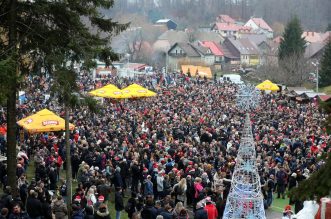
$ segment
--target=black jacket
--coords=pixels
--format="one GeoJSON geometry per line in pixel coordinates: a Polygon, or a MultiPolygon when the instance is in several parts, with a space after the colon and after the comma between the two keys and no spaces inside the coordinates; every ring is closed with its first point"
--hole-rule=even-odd
{"type": "Polygon", "coordinates": [[[122,211],[124,208],[123,198],[121,193],[120,192],[116,192],[115,195],[115,210],[118,211],[122,211]]]}
{"type": "Polygon", "coordinates": [[[173,219],[174,217],[172,213],[167,211],[164,211],[159,214],[163,216],[163,219],[173,219]]]}
{"type": "Polygon", "coordinates": [[[207,211],[203,208],[200,208],[196,210],[194,217],[194,219],[207,219],[208,217],[207,211]]]}
{"type": "Polygon", "coordinates": [[[146,205],[143,209],[141,213],[141,218],[146,219],[156,219],[157,215],[157,210],[154,206],[150,206],[146,205]]]}
{"type": "Polygon", "coordinates": [[[41,201],[38,199],[33,197],[29,197],[27,200],[26,208],[27,212],[28,213],[30,217],[34,218],[35,217],[43,216],[43,209],[41,201]]]}

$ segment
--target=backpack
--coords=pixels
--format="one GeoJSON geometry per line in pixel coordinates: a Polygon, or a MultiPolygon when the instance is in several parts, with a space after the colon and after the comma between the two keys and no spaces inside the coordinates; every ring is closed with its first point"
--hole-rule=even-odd
{"type": "Polygon", "coordinates": [[[183,190],[179,185],[176,185],[174,189],[175,194],[178,195],[182,195],[184,191],[183,190]]]}

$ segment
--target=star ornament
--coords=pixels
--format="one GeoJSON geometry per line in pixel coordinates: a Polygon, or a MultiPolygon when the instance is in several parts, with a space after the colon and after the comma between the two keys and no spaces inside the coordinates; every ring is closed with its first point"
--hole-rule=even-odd
{"type": "Polygon", "coordinates": [[[257,90],[254,86],[250,85],[243,85],[239,87],[238,93],[236,96],[237,107],[242,110],[247,112],[253,110],[257,108],[259,104],[261,96],[259,90],[257,90]]]}

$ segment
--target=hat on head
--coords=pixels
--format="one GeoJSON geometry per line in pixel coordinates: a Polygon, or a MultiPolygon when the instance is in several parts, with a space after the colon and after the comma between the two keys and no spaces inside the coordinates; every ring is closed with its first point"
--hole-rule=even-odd
{"type": "Polygon", "coordinates": [[[99,203],[100,202],[103,202],[105,198],[103,197],[105,196],[100,195],[98,198],[99,203]]]}
{"type": "Polygon", "coordinates": [[[292,210],[291,205],[286,205],[284,209],[284,213],[292,213],[293,215],[293,210],[292,212],[291,208],[292,210]]]}
{"type": "Polygon", "coordinates": [[[80,202],[81,201],[81,197],[80,196],[76,196],[74,200],[75,201],[80,202]]]}

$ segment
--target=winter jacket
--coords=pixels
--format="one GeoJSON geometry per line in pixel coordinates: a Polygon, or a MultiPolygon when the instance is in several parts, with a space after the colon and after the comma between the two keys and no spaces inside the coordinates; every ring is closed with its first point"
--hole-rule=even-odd
{"type": "Polygon", "coordinates": [[[200,208],[196,210],[194,217],[194,219],[207,219],[208,217],[207,211],[203,208],[200,208]]]}
{"type": "Polygon", "coordinates": [[[116,192],[115,195],[115,210],[118,211],[122,211],[124,208],[123,198],[121,193],[120,192],[116,192]]]}
{"type": "Polygon", "coordinates": [[[38,217],[43,216],[43,210],[41,201],[38,199],[33,197],[29,197],[27,200],[26,207],[27,212],[31,218],[35,218],[38,217]]]}
{"type": "Polygon", "coordinates": [[[66,204],[62,201],[64,200],[57,200],[53,203],[52,210],[53,214],[55,215],[55,219],[64,219],[67,214],[67,209],[66,204]]]}
{"type": "Polygon", "coordinates": [[[13,213],[9,215],[9,218],[7,219],[30,219],[29,215],[25,212],[22,212],[18,214],[13,214],[13,213]]]}
{"type": "Polygon", "coordinates": [[[149,195],[153,195],[153,183],[151,181],[147,180],[146,180],[144,184],[144,194],[145,196],[149,195]]]}
{"type": "Polygon", "coordinates": [[[163,216],[163,219],[173,219],[174,217],[174,216],[171,212],[165,211],[164,211],[159,214],[163,216]]]}
{"type": "Polygon", "coordinates": [[[141,218],[146,219],[156,219],[157,215],[157,209],[153,206],[148,206],[148,205],[144,207],[141,213],[141,218]]]}
{"type": "Polygon", "coordinates": [[[205,206],[204,210],[205,209],[206,210],[208,215],[208,219],[217,219],[218,215],[218,213],[217,209],[213,204],[209,203],[205,206]]]}
{"type": "Polygon", "coordinates": [[[122,189],[123,185],[123,181],[122,178],[120,174],[121,173],[116,171],[114,175],[114,177],[113,181],[115,188],[117,187],[121,187],[122,189]]]}
{"type": "Polygon", "coordinates": [[[83,212],[83,210],[77,210],[79,211],[74,211],[71,217],[73,219],[84,219],[84,215],[85,216],[83,212]]]}
{"type": "Polygon", "coordinates": [[[101,212],[98,210],[95,214],[94,218],[97,219],[111,219],[108,209],[106,212],[101,212]]]}

